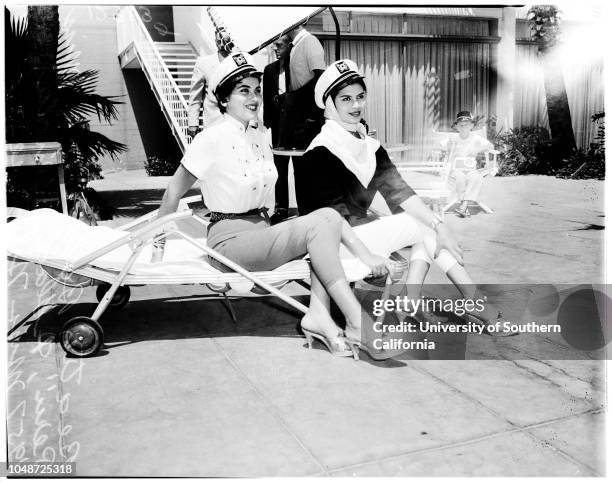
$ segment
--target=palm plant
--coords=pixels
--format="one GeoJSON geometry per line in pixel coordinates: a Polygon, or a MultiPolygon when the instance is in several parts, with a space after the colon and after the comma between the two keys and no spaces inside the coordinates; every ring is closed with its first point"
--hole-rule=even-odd
{"type": "MultiPolygon", "coordinates": [[[[59,28],[55,43],[57,50],[52,68],[55,74],[50,84],[44,76],[44,69],[36,70],[31,67],[31,62],[38,54],[26,19],[11,19],[9,12],[5,7],[6,80],[7,142],[57,141],[61,144],[65,159],[66,186],[69,191],[77,186],[80,178],[85,176],[90,179],[99,177],[101,169],[97,159],[107,154],[114,160],[128,148],[124,144],[112,140],[100,133],[91,130],[89,119],[95,115],[100,120],[110,123],[118,118],[116,105],[121,104],[117,96],[102,96],[95,92],[98,79],[98,71],[89,69],[82,72],[77,71],[77,56],[74,52],[68,34],[59,28]]],[[[16,172],[9,176],[9,180],[21,184],[16,172]]]]}
{"type": "Polygon", "coordinates": [[[27,19],[23,18],[11,21],[10,14],[5,6],[5,72],[6,104],[6,133],[8,142],[17,139],[21,140],[31,138],[30,127],[26,121],[25,116],[23,99],[26,98],[26,82],[23,74],[28,70],[27,57],[24,53],[31,50],[31,41],[27,34],[27,19]]]}

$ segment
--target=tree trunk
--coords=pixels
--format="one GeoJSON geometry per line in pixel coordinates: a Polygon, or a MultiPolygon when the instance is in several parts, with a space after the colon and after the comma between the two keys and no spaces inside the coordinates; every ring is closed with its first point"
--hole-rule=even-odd
{"type": "Polygon", "coordinates": [[[563,76],[562,67],[553,57],[550,52],[542,52],[541,55],[543,70],[545,94],[553,148],[555,156],[555,164],[560,163],[563,158],[567,158],[572,151],[576,149],[576,144],[571,119],[571,115],[563,76]]]}
{"type": "Polygon", "coordinates": [[[28,24],[29,34],[32,41],[32,53],[29,64],[31,70],[33,82],[33,91],[24,108],[39,141],[54,141],[56,136],[57,120],[57,73],[56,60],[59,30],[59,21],[58,6],[43,6],[28,6],[28,24]]]}

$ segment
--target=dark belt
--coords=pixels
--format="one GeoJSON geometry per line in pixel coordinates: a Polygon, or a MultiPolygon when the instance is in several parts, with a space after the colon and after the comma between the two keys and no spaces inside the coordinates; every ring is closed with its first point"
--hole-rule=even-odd
{"type": "Polygon", "coordinates": [[[255,209],[242,213],[230,213],[214,212],[214,211],[210,213],[211,217],[210,220],[211,224],[215,223],[222,220],[240,218],[257,215],[263,216],[264,219],[269,223],[268,211],[264,208],[255,209]]]}

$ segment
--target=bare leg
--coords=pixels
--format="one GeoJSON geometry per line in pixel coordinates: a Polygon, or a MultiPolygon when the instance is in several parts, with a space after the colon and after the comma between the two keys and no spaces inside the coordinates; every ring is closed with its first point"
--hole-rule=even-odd
{"type": "Polygon", "coordinates": [[[466,176],[463,172],[459,171],[454,171],[455,183],[455,190],[460,201],[464,202],[467,181],[466,180],[466,176]]]}
{"type": "Polygon", "coordinates": [[[447,276],[450,280],[457,288],[461,293],[464,298],[472,298],[475,293],[475,286],[473,281],[465,268],[457,263],[450,268],[446,273],[447,276]]]}
{"type": "Polygon", "coordinates": [[[341,279],[330,285],[327,289],[328,293],[338,306],[346,320],[345,334],[350,338],[358,341],[361,340],[361,306],[357,300],[346,279],[341,279]]]}
{"type": "Polygon", "coordinates": [[[408,276],[406,280],[407,297],[412,300],[416,300],[420,298],[422,287],[430,266],[425,260],[412,260],[409,267],[408,276]]]}
{"type": "Polygon", "coordinates": [[[315,271],[311,271],[311,290],[309,307],[308,311],[301,320],[301,327],[326,336],[329,339],[336,337],[341,330],[335,323],[330,314],[330,298],[321,282],[314,272],[315,271]]]}
{"type": "MultiPolygon", "coordinates": [[[[458,289],[461,293],[464,299],[478,299],[484,296],[478,291],[476,286],[467,272],[464,267],[457,264],[452,267],[447,272],[448,277],[458,289]]],[[[501,315],[499,311],[492,303],[485,303],[483,311],[474,311],[473,313],[485,321],[489,321],[497,318],[501,315]]]]}
{"type": "Polygon", "coordinates": [[[464,196],[466,204],[470,201],[477,202],[479,198],[479,194],[483,185],[484,177],[480,171],[475,170],[468,173],[466,183],[465,196],[464,196]]]}
{"type": "Polygon", "coordinates": [[[457,194],[460,201],[460,205],[456,210],[460,215],[465,216],[467,215],[468,201],[466,198],[466,187],[468,183],[467,179],[466,174],[460,171],[455,171],[455,189],[457,194]]]}

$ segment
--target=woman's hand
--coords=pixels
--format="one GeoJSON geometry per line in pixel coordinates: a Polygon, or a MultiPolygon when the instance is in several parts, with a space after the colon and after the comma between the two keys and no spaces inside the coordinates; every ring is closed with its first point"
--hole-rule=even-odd
{"type": "Polygon", "coordinates": [[[360,257],[361,261],[369,267],[373,277],[379,277],[387,274],[392,275],[394,272],[396,267],[396,263],[389,259],[369,252],[370,253],[365,254],[360,257]]]}
{"type": "Polygon", "coordinates": [[[437,257],[441,249],[447,249],[457,260],[462,267],[464,265],[462,248],[451,231],[447,228],[445,224],[442,223],[438,225],[436,232],[437,234],[437,242],[434,257],[437,257]]]}

